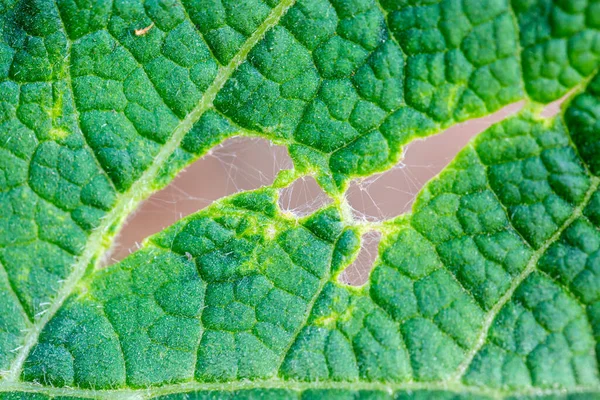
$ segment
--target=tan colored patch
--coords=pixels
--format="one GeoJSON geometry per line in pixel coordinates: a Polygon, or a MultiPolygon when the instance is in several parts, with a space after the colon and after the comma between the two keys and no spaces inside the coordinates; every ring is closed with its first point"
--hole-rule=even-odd
{"type": "Polygon", "coordinates": [[[136,36],[143,36],[147,34],[154,26],[154,22],[153,21],[150,25],[144,28],[138,29],[137,28],[134,32],[136,36]]]}

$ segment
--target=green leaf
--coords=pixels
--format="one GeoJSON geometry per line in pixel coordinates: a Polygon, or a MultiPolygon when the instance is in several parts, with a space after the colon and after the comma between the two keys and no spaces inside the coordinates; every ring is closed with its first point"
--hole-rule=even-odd
{"type": "Polygon", "coordinates": [[[436,1],[370,0],[3,0],[0,7],[0,399],[65,397],[78,398],[317,398],[594,398],[600,396],[599,359],[600,309],[600,75],[590,81],[600,62],[600,5],[597,1],[491,0],[436,1]],[[238,135],[263,137],[288,147],[295,169],[282,172],[273,186],[231,196],[147,239],[140,250],[116,265],[100,270],[97,265],[129,213],[149,194],[167,184],[179,171],[225,139],[238,135]],[[461,121],[487,114],[523,98],[528,102],[523,112],[489,129],[468,145],[444,171],[421,191],[411,213],[377,225],[353,219],[343,196],[349,180],[389,169],[401,158],[404,145],[461,121]],[[303,219],[282,212],[277,205],[279,189],[310,173],[333,199],[333,204],[303,219]],[[338,283],[338,276],[357,254],[360,235],[373,228],[383,234],[378,259],[366,285],[357,288],[338,283]],[[539,117],[540,105],[557,99],[573,88],[578,93],[553,120],[539,117]]]}

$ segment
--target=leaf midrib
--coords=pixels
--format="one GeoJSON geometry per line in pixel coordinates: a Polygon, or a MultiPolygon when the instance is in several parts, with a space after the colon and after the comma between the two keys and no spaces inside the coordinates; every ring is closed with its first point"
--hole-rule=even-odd
{"type": "MultiPolygon", "coordinates": [[[[563,395],[567,393],[565,389],[555,388],[542,389],[538,388],[527,388],[520,390],[506,390],[464,385],[459,383],[435,382],[420,382],[410,381],[394,384],[375,382],[356,381],[352,382],[328,382],[324,381],[314,382],[291,381],[282,379],[271,379],[267,380],[251,380],[222,383],[202,383],[195,381],[167,385],[151,388],[127,389],[114,389],[104,390],[42,386],[38,384],[21,382],[0,386],[0,393],[7,392],[20,392],[44,394],[50,396],[73,396],[98,399],[117,399],[128,400],[149,399],[161,396],[203,391],[212,392],[218,391],[261,390],[286,390],[295,391],[316,390],[381,391],[389,394],[397,392],[422,390],[431,391],[440,391],[449,393],[478,395],[497,399],[501,399],[512,396],[538,396],[563,395]]],[[[600,394],[600,387],[590,386],[579,386],[569,389],[568,393],[577,393],[600,394]]]]}
{"type": "Polygon", "coordinates": [[[60,308],[83,277],[90,263],[96,264],[103,252],[109,248],[111,240],[118,232],[125,218],[136,209],[140,202],[153,192],[153,184],[161,169],[178,147],[186,134],[207,110],[211,108],[216,97],[226,82],[237,68],[245,61],[249,53],[263,37],[268,30],[277,25],[279,21],[287,11],[294,4],[296,0],[282,0],[277,6],[273,8],[268,16],[253,34],[247,39],[238,52],[227,65],[220,67],[216,77],[205,92],[197,105],[174,129],[170,138],[160,150],[150,166],[132,186],[124,193],[118,196],[115,207],[106,215],[97,229],[92,232],[82,253],[79,257],[70,274],[64,281],[51,305],[31,327],[23,343],[8,372],[0,382],[0,392],[4,391],[19,379],[24,363],[32,348],[38,341],[39,336],[44,327],[60,308]]]}

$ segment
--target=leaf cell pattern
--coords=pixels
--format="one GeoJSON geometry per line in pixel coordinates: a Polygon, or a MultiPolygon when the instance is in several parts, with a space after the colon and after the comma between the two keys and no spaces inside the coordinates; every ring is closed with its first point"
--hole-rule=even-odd
{"type": "Polygon", "coordinates": [[[5,0],[0,8],[0,399],[69,397],[318,398],[593,398],[600,393],[598,362],[600,327],[600,76],[592,79],[600,58],[600,3],[594,0],[460,0],[403,1],[393,0],[147,0],[5,0]],[[128,214],[142,198],[168,183],[178,171],[222,141],[235,135],[261,136],[289,147],[295,169],[281,172],[275,186],[226,198],[148,239],[141,251],[102,271],[94,267],[128,214]],[[380,255],[367,284],[357,289],[340,284],[336,278],[355,256],[363,225],[347,217],[342,199],[348,180],[388,169],[401,158],[403,145],[459,122],[485,115],[522,98],[530,104],[525,111],[483,132],[419,194],[411,214],[383,223],[380,255]],[[305,174],[313,174],[335,204],[300,220],[277,207],[278,188],[305,174]],[[560,115],[549,120],[537,116],[538,103],[552,102],[576,87],[579,92],[560,115]]]}

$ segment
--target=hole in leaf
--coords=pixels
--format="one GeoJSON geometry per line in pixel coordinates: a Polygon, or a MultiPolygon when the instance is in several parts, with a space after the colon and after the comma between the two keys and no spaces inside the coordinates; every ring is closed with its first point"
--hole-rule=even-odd
{"type": "Polygon", "coordinates": [[[559,113],[564,102],[572,96],[576,89],[572,89],[560,98],[546,105],[540,114],[542,117],[549,118],[555,117],[559,113]]]}
{"type": "Polygon", "coordinates": [[[370,231],[363,234],[361,238],[361,248],[357,257],[349,266],[345,268],[338,278],[339,282],[352,286],[362,286],[367,282],[371,271],[378,254],[378,246],[381,239],[381,233],[377,231],[370,231]]]}
{"type": "Polygon", "coordinates": [[[291,168],[293,164],[285,147],[272,145],[268,140],[260,138],[236,137],[228,140],[213,149],[206,155],[192,164],[175,178],[166,188],[154,194],[142,204],[125,225],[109,257],[105,260],[104,265],[121,260],[139,247],[139,243],[149,236],[176,222],[181,218],[205,208],[219,198],[244,190],[252,190],[272,183],[280,170],[291,168]]]}
{"type": "Polygon", "coordinates": [[[312,176],[305,176],[298,179],[288,186],[282,189],[279,200],[279,206],[282,210],[293,214],[300,217],[310,214],[327,204],[331,203],[331,198],[327,196],[312,176]]]}
{"type": "Polygon", "coordinates": [[[477,133],[482,132],[494,124],[517,112],[523,107],[524,103],[520,102],[508,106],[491,115],[456,125],[439,134],[411,143],[406,147],[403,160],[393,168],[380,174],[358,180],[352,182],[346,196],[356,218],[372,221],[382,221],[409,212],[413,202],[421,189],[429,180],[441,172],[477,133]]]}
{"type": "MultiPolygon", "coordinates": [[[[143,203],[126,224],[104,265],[120,260],[138,248],[137,244],[147,237],[174,223],[181,218],[206,207],[219,198],[244,190],[251,190],[272,183],[280,170],[293,168],[293,164],[285,147],[273,145],[263,138],[235,137],[216,147],[208,154],[191,165],[171,182],[165,189],[156,193],[143,203]]],[[[348,200],[356,217],[374,221],[385,220],[409,211],[416,195],[425,183],[444,168],[474,135],[484,130],[492,124],[519,110],[523,103],[516,103],[486,117],[470,121],[453,127],[438,135],[410,144],[401,163],[384,173],[353,182],[347,194],[348,200]]],[[[311,176],[298,180],[282,191],[280,202],[281,208],[300,216],[307,214],[330,201],[311,176]]]]}

